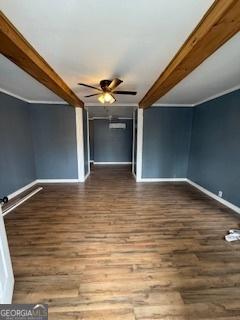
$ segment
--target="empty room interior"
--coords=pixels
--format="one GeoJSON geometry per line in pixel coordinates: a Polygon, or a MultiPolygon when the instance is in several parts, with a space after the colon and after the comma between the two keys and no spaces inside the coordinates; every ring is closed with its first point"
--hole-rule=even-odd
{"type": "Polygon", "coordinates": [[[0,0],[0,288],[0,319],[9,320],[17,308],[31,308],[38,311],[39,320],[120,320],[185,320],[212,319],[227,320],[240,319],[240,57],[240,0],[117,0],[40,0],[0,0]]]}

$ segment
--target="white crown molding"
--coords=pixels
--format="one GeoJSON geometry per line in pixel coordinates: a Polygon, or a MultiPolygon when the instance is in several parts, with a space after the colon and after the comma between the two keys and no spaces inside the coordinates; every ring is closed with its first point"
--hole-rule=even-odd
{"type": "Polygon", "coordinates": [[[19,95],[13,93],[2,88],[0,88],[0,92],[1,92],[13,97],[25,102],[32,104],[60,104],[67,105],[67,102],[63,101],[44,101],[32,100],[26,99],[19,95]]]}
{"type": "Polygon", "coordinates": [[[46,104],[61,105],[68,105],[68,103],[64,101],[58,101],[60,102],[54,101],[40,101],[32,100],[28,100],[28,103],[33,104],[46,104]]]}
{"type": "MultiPolygon", "coordinates": [[[[195,107],[204,103],[225,95],[240,89],[240,84],[229,89],[223,91],[215,95],[213,95],[205,99],[204,99],[192,104],[186,104],[160,103],[153,104],[152,107],[186,107],[184,108],[191,107],[195,107]]],[[[18,95],[6,90],[2,88],[0,88],[0,92],[1,92],[18,99],[31,104],[41,104],[68,105],[68,103],[64,101],[52,101],[32,100],[26,99],[18,95]]],[[[138,103],[117,103],[113,105],[109,105],[112,107],[129,107],[138,108],[138,103]]],[[[101,105],[102,104],[95,102],[97,103],[86,103],[85,105],[86,109],[88,107],[110,106],[105,104],[101,105]]]]}
{"type": "Polygon", "coordinates": [[[207,98],[203,100],[199,101],[192,106],[197,106],[204,103],[212,100],[225,95],[240,89],[240,85],[238,85],[236,86],[231,88],[227,90],[223,91],[222,92],[207,98]]]}
{"type": "Polygon", "coordinates": [[[115,103],[111,105],[107,104],[102,104],[99,102],[100,103],[95,102],[97,103],[85,103],[85,107],[100,107],[98,106],[109,107],[113,108],[116,107],[133,107],[138,108],[138,103],[115,103]]]}
{"type": "Polygon", "coordinates": [[[157,103],[152,105],[152,107],[195,107],[204,103],[215,99],[230,93],[240,89],[240,84],[229,89],[223,91],[217,94],[211,96],[205,99],[204,99],[192,104],[167,104],[169,103],[163,104],[159,104],[157,103]]]}
{"type": "Polygon", "coordinates": [[[153,104],[152,107],[184,107],[186,108],[193,107],[196,105],[192,104],[171,104],[165,103],[167,104],[153,104]]]}
{"type": "Polygon", "coordinates": [[[29,103],[29,100],[26,99],[18,95],[12,93],[2,88],[0,88],[0,92],[10,96],[18,99],[25,102],[29,103]]]}

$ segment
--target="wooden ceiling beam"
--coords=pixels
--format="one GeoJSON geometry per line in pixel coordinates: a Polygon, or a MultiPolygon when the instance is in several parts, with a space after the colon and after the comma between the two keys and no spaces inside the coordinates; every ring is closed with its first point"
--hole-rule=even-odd
{"type": "Polygon", "coordinates": [[[2,54],[30,75],[45,86],[72,106],[77,107],[84,107],[84,104],[60,77],[49,65],[41,56],[29,43],[0,10],[0,53],[2,54]]]}
{"type": "Polygon", "coordinates": [[[240,31],[240,0],[215,0],[215,1],[192,33],[163,72],[140,102],[139,106],[143,108],[148,108],[168,92],[212,54],[239,31],[240,31]]]}

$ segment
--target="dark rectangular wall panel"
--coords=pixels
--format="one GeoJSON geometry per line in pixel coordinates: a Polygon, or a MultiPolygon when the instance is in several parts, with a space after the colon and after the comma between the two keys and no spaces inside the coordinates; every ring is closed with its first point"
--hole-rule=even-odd
{"type": "Polygon", "coordinates": [[[223,198],[240,207],[240,90],[239,90],[197,106],[194,110],[194,116],[192,132],[191,150],[189,163],[188,178],[215,194],[219,191],[223,191],[223,198]]]}
{"type": "Polygon", "coordinates": [[[142,178],[185,178],[187,174],[188,160],[190,143],[193,107],[153,107],[144,111],[143,134],[143,145],[142,178]]]}
{"type": "Polygon", "coordinates": [[[32,127],[34,143],[36,170],[37,179],[78,179],[77,159],[76,136],[76,126],[75,109],[68,106],[60,105],[46,105],[37,104],[31,105],[32,121],[32,127]]]}
{"type": "Polygon", "coordinates": [[[0,197],[12,193],[30,183],[36,179],[35,170],[32,135],[31,133],[30,110],[31,106],[27,103],[3,93],[0,93],[0,142],[1,146],[0,157],[0,197]]]}
{"type": "Polygon", "coordinates": [[[132,162],[132,120],[120,120],[117,122],[126,123],[126,129],[109,129],[109,120],[99,119],[94,121],[94,126],[93,130],[94,136],[93,140],[94,146],[94,162],[132,162]]]}

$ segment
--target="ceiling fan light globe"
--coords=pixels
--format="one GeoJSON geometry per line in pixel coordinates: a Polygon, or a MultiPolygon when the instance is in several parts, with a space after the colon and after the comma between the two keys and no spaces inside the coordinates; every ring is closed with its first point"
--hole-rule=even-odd
{"type": "Polygon", "coordinates": [[[107,92],[108,93],[104,93],[99,96],[98,99],[102,104],[108,103],[111,104],[115,102],[116,100],[111,94],[107,92]]]}
{"type": "Polygon", "coordinates": [[[104,96],[105,102],[110,103],[112,103],[113,98],[111,94],[107,93],[105,93],[104,96]]]}
{"type": "Polygon", "coordinates": [[[98,98],[99,102],[103,104],[105,103],[104,94],[101,94],[98,98]]]}
{"type": "Polygon", "coordinates": [[[111,94],[111,100],[108,102],[111,104],[115,102],[116,100],[111,94]]]}

